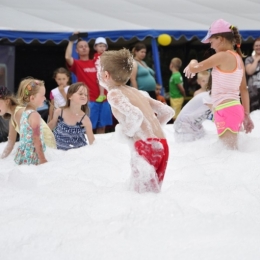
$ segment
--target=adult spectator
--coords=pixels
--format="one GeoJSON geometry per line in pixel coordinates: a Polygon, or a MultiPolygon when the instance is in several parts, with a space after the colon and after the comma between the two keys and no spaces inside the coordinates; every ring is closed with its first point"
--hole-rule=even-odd
{"type": "Polygon", "coordinates": [[[252,56],[246,58],[245,63],[245,68],[248,78],[247,83],[249,92],[250,102],[250,112],[255,110],[260,109],[260,37],[255,40],[255,41],[253,45],[253,49],[254,51],[252,55],[252,56]]]}
{"type": "Polygon", "coordinates": [[[92,124],[93,130],[95,130],[96,134],[105,133],[105,127],[111,125],[112,125],[112,116],[111,109],[109,104],[106,99],[102,102],[95,102],[99,95],[99,87],[97,77],[97,72],[94,59],[89,59],[89,47],[88,42],[79,38],[76,44],[76,52],[78,53],[79,59],[72,58],[72,52],[74,40],[71,36],[70,40],[66,49],[65,57],[67,64],[69,70],[75,74],[78,82],[83,82],[87,85],[89,92],[89,101],[88,103],[90,111],[90,119],[92,124]]]}
{"type": "Polygon", "coordinates": [[[147,50],[146,46],[142,43],[137,43],[133,49],[134,62],[132,74],[130,78],[131,86],[136,88],[140,90],[146,91],[152,98],[156,99],[155,88],[156,90],[156,85],[155,76],[154,78],[155,73],[152,69],[148,67],[144,60],[146,56],[146,52],[147,50]]]}

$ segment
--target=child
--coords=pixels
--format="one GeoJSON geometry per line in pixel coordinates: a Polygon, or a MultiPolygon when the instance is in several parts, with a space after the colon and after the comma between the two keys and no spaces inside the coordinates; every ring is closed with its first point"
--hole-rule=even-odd
{"type": "MultiPolygon", "coordinates": [[[[9,139],[7,139],[9,130],[8,127],[8,121],[6,117],[6,119],[1,116],[0,119],[0,144],[1,142],[5,142],[9,139]]],[[[2,115],[3,108],[5,107],[5,102],[4,98],[8,93],[9,92],[8,89],[3,86],[0,86],[0,115],[2,115]]]]}
{"type": "MultiPolygon", "coordinates": [[[[174,135],[177,142],[182,142],[193,141],[201,138],[205,135],[205,131],[202,124],[206,119],[211,119],[212,115],[211,109],[212,103],[211,98],[210,91],[203,91],[191,99],[183,108],[180,113],[178,117],[175,121],[173,125],[175,131],[174,135]]],[[[212,89],[211,88],[211,80],[209,79],[209,83],[208,90],[212,89]]]]}
{"type": "Polygon", "coordinates": [[[169,83],[170,103],[171,107],[174,109],[175,113],[173,120],[175,120],[180,112],[184,101],[184,97],[186,97],[185,91],[183,85],[183,79],[181,74],[179,71],[182,65],[182,61],[178,58],[173,58],[170,63],[170,67],[169,67],[172,72],[172,74],[169,83]]]}
{"type": "Polygon", "coordinates": [[[155,88],[156,98],[157,100],[162,102],[162,103],[166,104],[166,100],[165,99],[161,94],[161,92],[162,86],[158,84],[156,84],[156,90],[155,88]]]}
{"type": "Polygon", "coordinates": [[[240,48],[241,44],[241,37],[236,27],[227,22],[222,19],[216,20],[218,21],[213,22],[207,35],[202,41],[204,43],[210,43],[212,48],[217,52],[206,60],[199,63],[196,59],[191,61],[184,71],[187,77],[193,77],[198,72],[212,68],[212,99],[214,114],[214,120],[220,138],[226,146],[232,149],[237,149],[237,136],[243,122],[246,133],[251,132],[254,126],[249,114],[249,97],[246,82],[244,65],[242,59],[243,55],[240,48]],[[243,107],[240,103],[240,93],[241,96],[243,107]],[[236,52],[234,49],[234,43],[236,46],[236,52]]]}
{"type": "MultiPolygon", "coordinates": [[[[108,46],[105,38],[101,37],[99,37],[95,40],[94,49],[95,51],[96,49],[96,53],[94,55],[94,61],[97,61],[101,54],[108,49],[108,46]]],[[[104,89],[103,87],[99,85],[99,89],[100,93],[98,99],[97,97],[96,102],[102,102],[106,99],[106,95],[104,93],[104,89]]]]}
{"type": "Polygon", "coordinates": [[[112,113],[118,121],[121,128],[117,128],[117,130],[121,129],[122,133],[129,139],[134,147],[131,158],[131,163],[133,179],[132,183],[136,192],[145,192],[150,191],[155,192],[159,192],[163,181],[167,164],[169,149],[161,125],[165,125],[173,116],[174,112],[172,108],[154,99],[150,98],[147,92],[140,91],[135,88],[125,85],[129,79],[133,68],[133,58],[129,50],[123,49],[118,51],[107,51],[102,54],[100,58],[100,64],[98,68],[98,76],[100,84],[108,90],[107,98],[112,108],[112,113]]]}
{"type": "Polygon", "coordinates": [[[204,71],[198,72],[197,77],[197,82],[199,86],[200,84],[200,89],[199,89],[195,91],[193,96],[195,96],[200,93],[205,92],[207,91],[209,86],[209,82],[210,72],[206,70],[204,71]]]}
{"type": "Polygon", "coordinates": [[[64,109],[56,109],[54,113],[53,119],[48,124],[51,129],[54,129],[54,134],[56,141],[57,145],[57,149],[66,150],[77,148],[87,145],[87,141],[85,135],[86,133],[90,146],[94,141],[94,135],[92,131],[92,125],[90,120],[88,116],[86,115],[88,96],[87,86],[83,82],[79,82],[71,85],[68,90],[67,97],[67,103],[64,109]]]}
{"type": "MultiPolygon", "coordinates": [[[[17,133],[20,133],[20,122],[21,116],[25,108],[25,107],[20,104],[19,103],[16,98],[12,95],[8,89],[4,87],[0,87],[0,115],[9,120],[9,128],[8,141],[6,146],[1,156],[3,158],[7,157],[11,152],[17,139],[17,133]]],[[[54,136],[52,132],[43,119],[40,120],[43,126],[43,134],[44,142],[47,146],[52,148],[56,148],[56,144],[54,136]]],[[[34,79],[26,79],[21,81],[19,89],[24,85],[28,86],[27,85],[34,81],[34,79]]]]}
{"type": "Polygon", "coordinates": [[[20,141],[18,149],[14,161],[19,165],[25,164],[29,165],[31,164],[36,165],[46,163],[47,161],[44,154],[45,149],[45,145],[43,140],[43,136],[41,118],[40,114],[36,111],[38,107],[42,106],[45,99],[45,89],[44,82],[39,80],[33,79],[32,81],[31,78],[28,84],[20,84],[18,91],[18,96],[22,102],[26,104],[26,106],[21,116],[20,125],[20,141]]]}
{"type": "Polygon", "coordinates": [[[61,67],[61,68],[56,69],[54,72],[53,78],[54,78],[58,86],[50,92],[50,96],[51,104],[49,111],[49,116],[48,121],[51,121],[53,117],[54,109],[56,109],[62,107],[66,105],[67,97],[67,92],[69,87],[70,73],[67,69],[61,67]]]}

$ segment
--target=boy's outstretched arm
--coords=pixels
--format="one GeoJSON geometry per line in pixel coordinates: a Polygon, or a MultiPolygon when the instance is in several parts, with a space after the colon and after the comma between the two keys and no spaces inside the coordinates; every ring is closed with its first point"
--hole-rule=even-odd
{"type": "Polygon", "coordinates": [[[158,119],[161,125],[166,125],[168,121],[172,119],[175,114],[174,110],[169,106],[167,104],[163,104],[163,103],[154,99],[150,97],[148,93],[144,91],[140,91],[143,95],[147,97],[149,101],[149,103],[152,108],[157,115],[157,119],[158,119]]]}
{"type": "Polygon", "coordinates": [[[128,98],[124,96],[120,90],[115,89],[108,92],[107,98],[112,108],[117,109],[115,110],[119,113],[113,113],[116,118],[122,126],[122,132],[128,136],[133,137],[134,135],[139,129],[143,121],[143,114],[140,109],[134,106],[129,102],[128,98]]]}

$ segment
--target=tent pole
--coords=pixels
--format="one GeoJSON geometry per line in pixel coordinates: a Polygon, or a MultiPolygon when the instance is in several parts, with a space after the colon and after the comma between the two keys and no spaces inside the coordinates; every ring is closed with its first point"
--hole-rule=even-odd
{"type": "Polygon", "coordinates": [[[164,90],[163,85],[161,74],[160,63],[159,52],[157,42],[155,38],[152,38],[152,42],[151,42],[153,58],[155,69],[156,75],[156,79],[157,83],[161,85],[162,87],[161,93],[162,95],[164,94],[164,90]]]}
{"type": "MultiPolygon", "coordinates": [[[[74,59],[78,59],[78,55],[76,51],[76,45],[74,42],[72,52],[72,56],[74,59]]],[[[75,74],[73,73],[71,73],[71,77],[72,83],[76,83],[77,82],[77,78],[75,74]]]]}

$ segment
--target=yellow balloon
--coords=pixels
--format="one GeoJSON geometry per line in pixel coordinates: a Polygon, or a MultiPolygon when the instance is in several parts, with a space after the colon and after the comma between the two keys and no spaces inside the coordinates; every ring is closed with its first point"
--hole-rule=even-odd
{"type": "Polygon", "coordinates": [[[166,46],[170,44],[172,40],[170,35],[166,34],[163,34],[159,35],[158,39],[158,43],[163,46],[166,46]]]}

